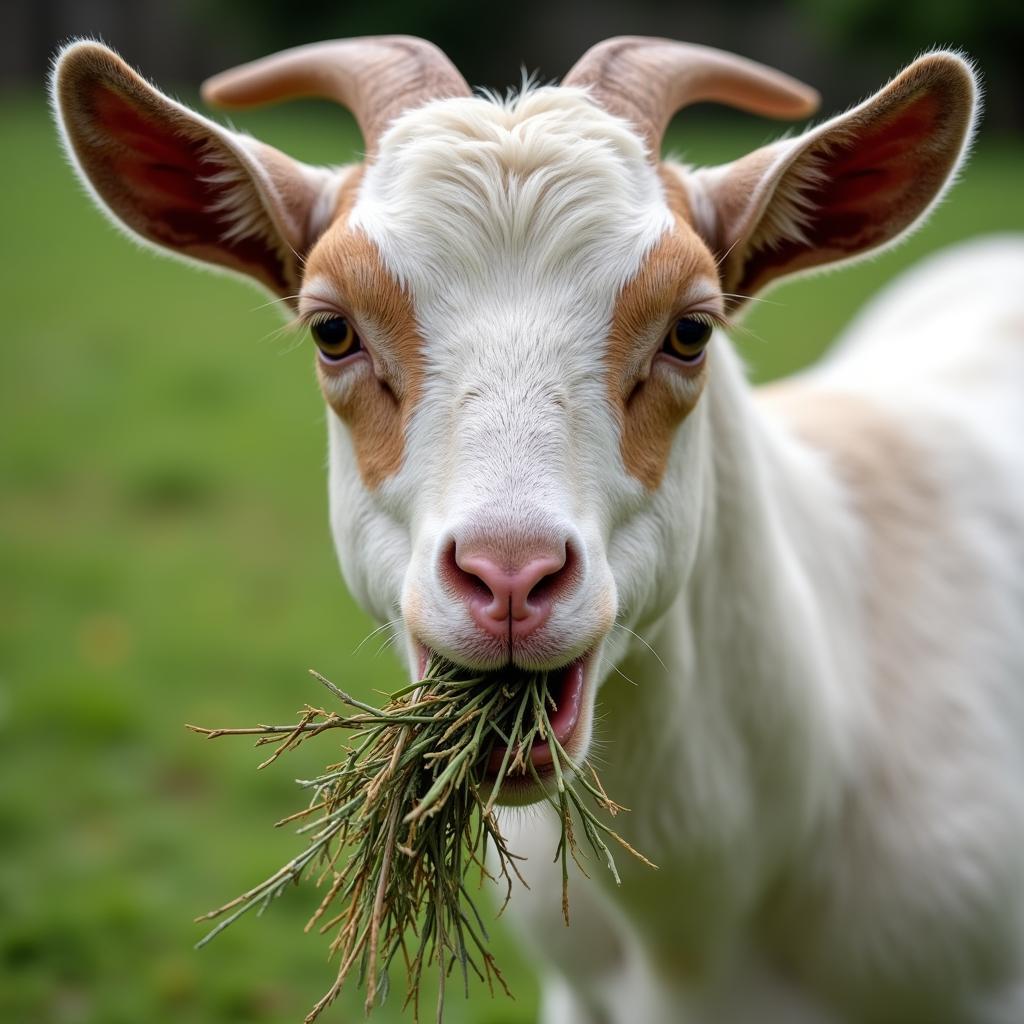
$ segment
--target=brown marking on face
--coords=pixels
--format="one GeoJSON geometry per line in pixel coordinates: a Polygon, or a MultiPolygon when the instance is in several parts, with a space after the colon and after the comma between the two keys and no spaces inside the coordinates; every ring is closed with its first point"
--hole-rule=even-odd
{"type": "Polygon", "coordinates": [[[351,170],[338,190],[332,220],[333,224],[346,224],[357,199],[364,175],[366,167],[364,163],[360,163],[351,170]]]}
{"type": "Polygon", "coordinates": [[[667,205],[676,218],[681,218],[691,226],[694,222],[693,210],[689,195],[681,178],[682,168],[677,165],[673,168],[663,163],[658,165],[657,172],[663,188],[667,205]]]}
{"type": "Polygon", "coordinates": [[[638,273],[623,287],[616,301],[605,359],[609,399],[620,426],[620,451],[628,472],[650,490],[657,489],[664,475],[675,431],[697,403],[706,375],[707,356],[699,368],[689,369],[682,364],[651,363],[650,339],[660,339],[676,317],[688,311],[678,304],[688,285],[696,279],[719,280],[714,258],[689,223],[690,207],[683,185],[669,173],[662,172],[667,200],[675,216],[675,223],[647,255],[638,273]],[[679,380],[673,380],[673,373],[689,377],[685,400],[680,398],[679,380]]]}
{"type": "Polygon", "coordinates": [[[410,296],[386,268],[375,244],[361,232],[349,229],[348,222],[362,178],[362,167],[355,169],[339,192],[334,222],[309,255],[306,267],[306,279],[325,278],[345,303],[342,312],[351,317],[366,346],[379,340],[380,351],[374,351],[372,365],[362,356],[359,363],[333,368],[317,360],[318,381],[331,409],[348,427],[361,477],[368,489],[375,489],[400,469],[404,459],[406,429],[422,389],[423,370],[422,341],[410,296]],[[341,397],[330,387],[332,381],[344,379],[341,397]]]}

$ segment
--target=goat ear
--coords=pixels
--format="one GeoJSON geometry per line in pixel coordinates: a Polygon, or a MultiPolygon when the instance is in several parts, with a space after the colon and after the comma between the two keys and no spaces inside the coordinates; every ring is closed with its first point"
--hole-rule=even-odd
{"type": "Polygon", "coordinates": [[[797,138],[770,145],[726,166],[695,172],[690,178],[698,200],[694,207],[707,211],[699,228],[719,258],[723,285],[734,310],[748,296],[783,276],[856,257],[892,242],[923,218],[949,185],[973,134],[979,90],[973,70],[963,58],[950,52],[935,52],[917,60],[868,101],[797,138]]]}
{"type": "Polygon", "coordinates": [[[186,257],[214,264],[252,277],[278,295],[293,300],[301,282],[301,258],[327,223],[316,224],[318,208],[327,207],[336,173],[300,164],[269,146],[223,128],[155,90],[109,48],[88,40],[66,46],[56,61],[52,79],[54,109],[70,159],[101,207],[142,239],[186,257]]]}

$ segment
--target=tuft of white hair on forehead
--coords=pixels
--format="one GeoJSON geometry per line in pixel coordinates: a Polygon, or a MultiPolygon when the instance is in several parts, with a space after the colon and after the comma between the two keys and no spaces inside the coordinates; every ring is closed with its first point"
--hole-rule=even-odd
{"type": "Polygon", "coordinates": [[[601,277],[600,286],[613,294],[634,274],[643,256],[672,223],[661,182],[640,137],[624,121],[599,108],[583,89],[551,87],[529,88],[503,99],[495,96],[439,100],[402,115],[382,138],[377,159],[369,166],[349,223],[374,239],[388,268],[423,301],[441,301],[472,283],[473,289],[506,288],[510,278],[531,286],[590,272],[601,277]]]}

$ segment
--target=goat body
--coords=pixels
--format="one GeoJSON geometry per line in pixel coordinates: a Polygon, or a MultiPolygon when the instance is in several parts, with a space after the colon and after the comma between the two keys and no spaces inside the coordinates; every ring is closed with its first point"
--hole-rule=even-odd
{"type": "MultiPolygon", "coordinates": [[[[572,880],[572,928],[560,926],[551,826],[527,808],[502,809],[512,848],[527,853],[530,890],[515,894],[514,919],[543,975],[545,1024],[838,1024],[1017,1024],[1024,1019],[1024,643],[1024,401],[1024,241],[979,242],[932,260],[869,307],[828,360],[793,379],[752,391],[721,325],[776,279],[879,249],[922,220],[956,171],[974,128],[976,89],[972,68],[957,54],[929,53],[860,107],[724,167],[696,171],[660,160],[661,131],[677,107],[712,98],[771,116],[804,117],[817,103],[813,91],[777,72],[707,48],[627,36],[595,46],[562,82],[506,100],[474,96],[442,53],[420,40],[384,37],[303,47],[217,76],[203,95],[234,107],[323,91],[352,107],[366,136],[367,161],[340,169],[310,168],[164,98],[103,46],[76,42],[57,61],[53,95],[71,158],[102,205],[146,242],[250,276],[293,305],[312,326],[329,426],[331,521],[342,568],[355,597],[380,620],[401,620],[410,675],[416,678],[431,650],[480,671],[546,671],[561,680],[565,750],[598,759],[610,793],[632,810],[618,821],[627,838],[660,866],[625,863],[620,887],[596,875],[572,880]]],[[[517,789],[519,803],[539,800],[549,780],[517,789]]]]}
{"type": "Polygon", "coordinates": [[[545,985],[545,1021],[885,1022],[1006,1022],[1022,1020],[1021,955],[1024,849],[1024,643],[1024,448],[1024,239],[1004,238],[951,249],[897,282],[862,316],[831,359],[794,379],[751,391],[734,359],[718,361],[707,394],[708,428],[702,452],[711,508],[688,584],[601,689],[600,761],[607,788],[632,809],[616,826],[660,865],[656,875],[627,862],[622,889],[574,880],[572,929],[560,935],[547,895],[557,883],[550,830],[535,816],[509,811],[512,845],[530,852],[520,928],[538,964],[558,964],[545,985]]]}

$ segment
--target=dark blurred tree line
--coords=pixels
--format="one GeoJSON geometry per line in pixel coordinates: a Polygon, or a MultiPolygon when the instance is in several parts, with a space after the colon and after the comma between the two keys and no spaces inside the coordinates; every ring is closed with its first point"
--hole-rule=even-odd
{"type": "Polygon", "coordinates": [[[859,99],[919,52],[937,45],[956,45],[978,59],[988,86],[986,129],[991,132],[1018,132],[1024,125],[1024,1],[1015,0],[791,0],[781,3],[736,0],[696,3],[662,0],[520,0],[514,5],[483,5],[465,0],[378,0],[341,3],[329,0],[4,0],[0,8],[0,78],[6,85],[31,86],[40,81],[55,46],[70,35],[98,35],[161,83],[191,85],[217,69],[273,51],[317,39],[402,31],[430,38],[447,50],[471,83],[502,88],[519,82],[522,66],[547,78],[558,79],[589,44],[616,33],[662,35],[720,46],[782,68],[820,87],[829,111],[859,99]]]}

